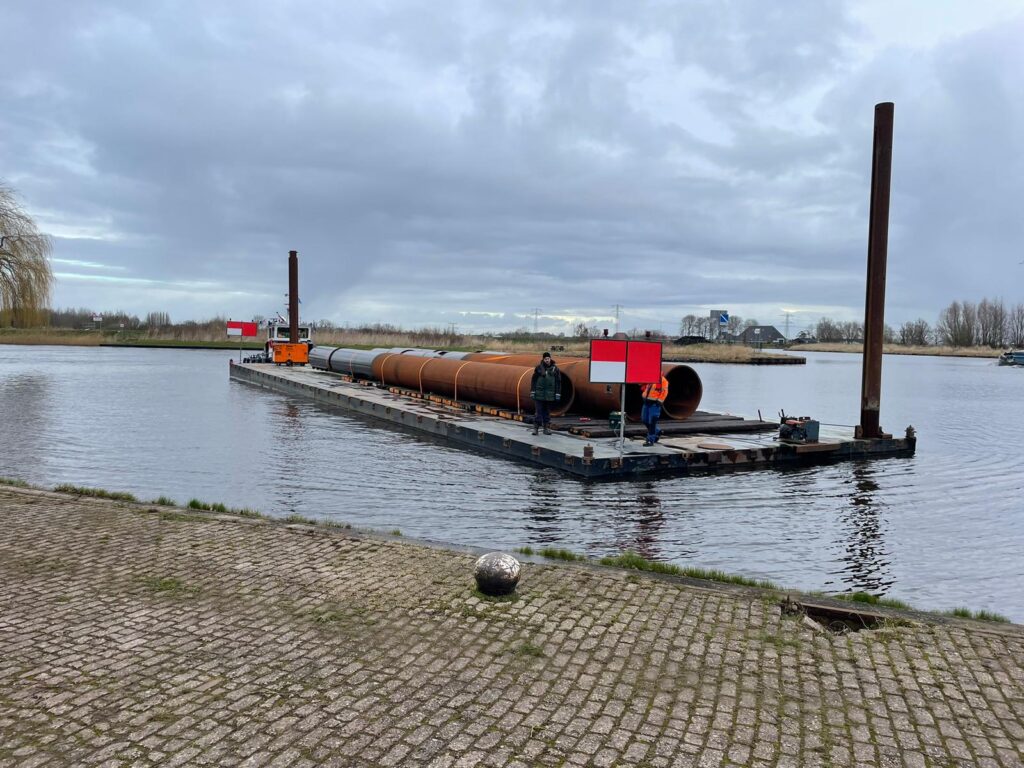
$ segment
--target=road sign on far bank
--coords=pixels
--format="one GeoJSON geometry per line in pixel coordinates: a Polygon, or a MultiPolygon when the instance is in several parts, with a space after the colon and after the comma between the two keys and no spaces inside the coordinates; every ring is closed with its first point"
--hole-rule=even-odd
{"type": "Polygon", "coordinates": [[[710,314],[711,321],[722,327],[727,326],[729,321],[729,314],[727,310],[713,310],[710,314]]]}

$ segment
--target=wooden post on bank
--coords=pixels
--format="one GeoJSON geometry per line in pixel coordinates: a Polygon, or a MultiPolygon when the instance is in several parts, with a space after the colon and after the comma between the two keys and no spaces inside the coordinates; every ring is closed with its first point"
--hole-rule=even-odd
{"type": "Polygon", "coordinates": [[[855,432],[857,438],[869,439],[883,437],[880,425],[881,368],[884,337],[884,313],[892,154],[894,105],[891,101],[875,105],[870,208],[866,298],[860,423],[855,432]]]}

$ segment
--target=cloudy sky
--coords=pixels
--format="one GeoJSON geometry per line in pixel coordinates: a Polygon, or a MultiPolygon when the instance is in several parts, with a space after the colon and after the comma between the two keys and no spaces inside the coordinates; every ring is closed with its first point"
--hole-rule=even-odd
{"type": "Polygon", "coordinates": [[[271,314],[283,308],[287,250],[298,249],[304,318],[494,329],[534,324],[558,332],[579,321],[608,326],[613,304],[622,305],[622,326],[676,330],[680,316],[718,308],[779,325],[788,310],[797,329],[825,315],[849,320],[862,316],[873,108],[880,101],[896,102],[887,320],[929,319],[954,298],[1024,300],[1024,7],[1019,0],[864,2],[725,0],[688,1],[294,2],[287,0],[139,2],[12,0],[0,10],[5,50],[0,79],[0,177],[17,189],[43,229],[54,236],[55,305],[136,312],[168,311],[174,319],[271,314]]]}

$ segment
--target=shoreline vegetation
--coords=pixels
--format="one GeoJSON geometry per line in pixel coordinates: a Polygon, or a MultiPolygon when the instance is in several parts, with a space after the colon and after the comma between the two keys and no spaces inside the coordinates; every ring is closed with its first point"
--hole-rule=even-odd
{"type": "MultiPolygon", "coordinates": [[[[397,528],[388,532],[369,529],[356,529],[350,524],[335,521],[310,518],[299,514],[293,514],[280,518],[249,508],[231,508],[222,503],[210,503],[193,498],[185,506],[164,495],[148,501],[139,499],[131,493],[69,484],[60,484],[50,489],[32,485],[20,479],[0,476],[0,486],[37,491],[47,491],[137,505],[148,512],[159,512],[161,520],[201,522],[207,520],[201,513],[222,514],[274,523],[306,525],[316,527],[354,530],[369,534],[402,537],[402,532],[397,528]]],[[[649,560],[630,550],[623,551],[616,555],[594,559],[564,548],[523,546],[511,550],[518,554],[546,560],[680,577],[758,589],[774,594],[784,593],[803,594],[798,591],[785,588],[769,580],[753,578],[721,571],[649,560]]],[[[809,597],[822,597],[874,607],[878,606],[896,610],[993,623],[1012,623],[1004,615],[988,610],[973,610],[960,606],[944,610],[921,610],[902,601],[857,591],[852,593],[808,592],[809,597]]]]}
{"type": "MultiPolygon", "coordinates": [[[[883,354],[898,355],[933,356],[992,358],[998,358],[1003,349],[986,347],[960,347],[927,345],[929,346],[907,346],[896,344],[883,344],[883,354]]],[[[804,352],[820,352],[863,353],[863,343],[835,343],[817,343],[792,345],[789,349],[804,352]]]]}
{"type": "MultiPolygon", "coordinates": [[[[230,350],[262,350],[264,340],[238,342],[205,328],[183,331],[170,329],[151,332],[143,330],[83,330],[56,328],[0,328],[0,345],[165,347],[170,348],[203,347],[230,350]]],[[[555,355],[584,356],[588,355],[589,339],[551,337],[540,339],[505,339],[481,336],[455,336],[415,332],[357,331],[331,329],[314,331],[314,339],[318,344],[366,349],[401,346],[472,351],[495,349],[512,353],[529,353],[554,348],[555,355]]],[[[681,346],[668,343],[664,345],[665,361],[697,362],[747,363],[753,360],[788,358],[807,352],[862,353],[863,343],[821,342],[761,350],[738,344],[697,344],[681,346]]],[[[1003,349],[973,346],[916,345],[884,344],[883,354],[898,355],[965,357],[996,359],[1003,349]]]]}
{"type": "MultiPolygon", "coordinates": [[[[503,339],[479,336],[425,336],[419,333],[347,331],[334,329],[314,332],[314,339],[318,344],[365,349],[402,346],[471,351],[495,349],[511,353],[530,353],[553,349],[554,356],[588,356],[589,339],[551,337],[543,339],[503,339]]],[[[184,334],[167,331],[148,332],[144,331],[84,330],[49,328],[29,329],[0,328],[0,344],[19,345],[162,347],[172,348],[201,346],[237,350],[262,350],[264,338],[240,344],[214,332],[204,331],[184,334]]],[[[754,360],[793,359],[793,355],[761,351],[741,345],[703,344],[680,346],[665,343],[663,355],[666,361],[688,362],[748,363],[754,360]]]]}

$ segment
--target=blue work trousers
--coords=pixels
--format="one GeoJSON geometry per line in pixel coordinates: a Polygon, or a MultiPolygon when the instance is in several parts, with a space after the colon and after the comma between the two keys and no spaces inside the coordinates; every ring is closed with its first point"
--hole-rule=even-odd
{"type": "Polygon", "coordinates": [[[535,400],[535,412],[534,423],[540,425],[545,426],[550,423],[550,401],[542,400],[535,400]]]}
{"type": "Polygon", "coordinates": [[[657,429],[657,424],[661,414],[661,403],[657,401],[645,400],[642,409],[641,417],[642,423],[647,427],[647,440],[652,443],[656,442],[660,436],[661,431],[657,429]]]}

